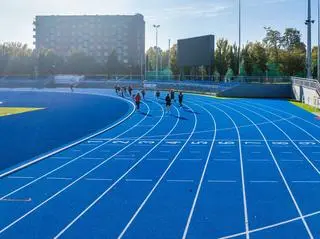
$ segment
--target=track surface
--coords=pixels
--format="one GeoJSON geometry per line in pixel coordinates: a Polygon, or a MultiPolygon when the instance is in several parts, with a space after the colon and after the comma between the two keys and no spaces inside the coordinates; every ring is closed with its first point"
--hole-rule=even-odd
{"type": "Polygon", "coordinates": [[[202,96],[186,95],[184,109],[174,105],[171,114],[166,114],[162,100],[157,102],[150,95],[142,106],[142,113],[136,113],[121,125],[92,139],[0,180],[0,238],[186,238],[274,238],[320,238],[320,123],[314,116],[299,109],[285,101],[253,100],[220,100],[202,96]]]}
{"type": "Polygon", "coordinates": [[[29,107],[44,108],[40,110],[0,117],[0,175],[2,170],[16,165],[26,160],[31,159],[58,148],[85,136],[90,135],[100,129],[108,126],[128,114],[132,107],[127,102],[113,98],[98,95],[74,94],[54,92],[18,91],[0,91],[0,100],[2,103],[0,107],[29,107]]]}

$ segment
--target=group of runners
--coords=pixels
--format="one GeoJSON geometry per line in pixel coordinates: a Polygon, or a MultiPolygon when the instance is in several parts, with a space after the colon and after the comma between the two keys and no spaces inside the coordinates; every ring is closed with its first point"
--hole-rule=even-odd
{"type": "MultiPolygon", "coordinates": [[[[139,111],[140,107],[141,101],[145,99],[146,91],[147,90],[143,89],[139,92],[137,94],[133,94],[133,88],[132,86],[126,87],[121,87],[117,84],[115,87],[116,94],[120,95],[120,96],[124,97],[128,95],[134,99],[136,106],[136,110],[139,111]]],[[[169,113],[171,112],[171,105],[175,102],[176,102],[175,96],[175,92],[172,88],[167,94],[165,98],[166,112],[169,113]]],[[[183,98],[184,96],[182,92],[180,91],[178,95],[178,100],[180,108],[181,107],[183,106],[183,98]]],[[[155,96],[158,101],[160,100],[160,96],[161,94],[159,90],[155,91],[155,96]]]]}

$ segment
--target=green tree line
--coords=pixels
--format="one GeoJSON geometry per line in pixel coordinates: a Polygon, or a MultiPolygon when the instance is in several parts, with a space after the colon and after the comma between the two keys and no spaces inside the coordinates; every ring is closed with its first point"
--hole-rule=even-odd
{"type": "MultiPolygon", "coordinates": [[[[261,41],[249,42],[242,46],[240,54],[238,46],[223,38],[217,40],[214,56],[214,65],[210,67],[216,77],[234,76],[239,75],[246,76],[260,76],[268,74],[270,76],[299,76],[304,77],[306,70],[306,46],[301,40],[301,34],[296,28],[288,28],[282,33],[269,27],[265,28],[265,36],[261,41]],[[240,56],[240,73],[239,70],[239,54],[240,56]]],[[[29,74],[33,74],[36,70],[40,75],[59,74],[140,74],[140,66],[125,65],[118,62],[116,54],[114,50],[109,57],[107,63],[99,63],[92,57],[80,52],[74,52],[65,58],[58,55],[53,51],[49,49],[45,49],[38,52],[29,48],[26,44],[12,42],[8,43],[0,44],[0,75],[29,74]]],[[[158,47],[159,57],[159,70],[168,70],[170,62],[170,69],[173,75],[180,75],[180,70],[177,65],[177,45],[175,44],[170,49],[164,50],[158,47]]],[[[149,71],[155,71],[157,51],[156,47],[151,47],[146,52],[146,69],[149,71]]],[[[185,75],[209,75],[209,66],[200,66],[198,67],[185,67],[183,70],[185,75]]],[[[314,78],[317,74],[317,46],[312,49],[313,74],[314,78]]]]}

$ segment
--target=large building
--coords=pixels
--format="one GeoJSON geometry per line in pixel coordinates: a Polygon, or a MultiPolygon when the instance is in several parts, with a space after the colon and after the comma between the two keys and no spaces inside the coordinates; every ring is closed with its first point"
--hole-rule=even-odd
{"type": "Polygon", "coordinates": [[[83,52],[89,56],[93,56],[98,62],[105,63],[108,61],[108,56],[114,51],[118,58],[119,62],[133,66],[139,66],[143,65],[145,48],[145,24],[144,17],[140,14],[134,15],[96,15],[74,16],[37,16],[34,22],[35,40],[35,46],[37,50],[44,49],[50,49],[62,56],[66,56],[72,54],[72,52],[83,52]]]}

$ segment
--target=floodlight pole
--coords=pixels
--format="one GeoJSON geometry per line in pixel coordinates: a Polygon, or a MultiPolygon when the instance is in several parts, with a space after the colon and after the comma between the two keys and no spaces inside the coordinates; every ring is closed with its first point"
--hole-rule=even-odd
{"type": "Polygon", "coordinates": [[[161,26],[159,25],[153,25],[153,26],[156,30],[156,78],[158,81],[158,62],[159,58],[158,60],[159,56],[158,43],[158,28],[161,26]]]}
{"type": "Polygon", "coordinates": [[[240,77],[241,69],[241,0],[239,0],[239,40],[238,45],[239,43],[238,50],[238,74],[240,77]]]}
{"type": "Polygon", "coordinates": [[[169,42],[168,57],[168,77],[170,80],[170,74],[171,70],[170,72],[171,66],[170,62],[171,54],[171,39],[169,39],[168,42],[169,42]]]}
{"type": "Polygon", "coordinates": [[[318,49],[317,64],[317,78],[319,82],[320,80],[320,0],[318,0],[318,49]]]}
{"type": "Polygon", "coordinates": [[[312,65],[312,60],[311,53],[312,55],[311,42],[311,38],[312,24],[315,21],[311,20],[311,0],[308,0],[308,18],[305,23],[307,26],[307,37],[308,35],[307,44],[307,65],[306,63],[307,69],[307,78],[310,79],[312,78],[312,73],[311,69],[312,65]]]}

